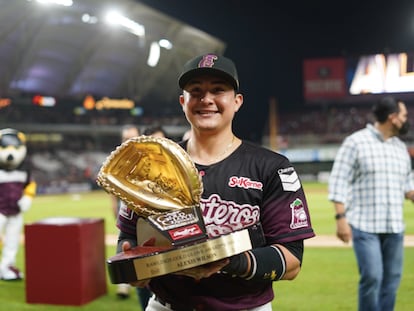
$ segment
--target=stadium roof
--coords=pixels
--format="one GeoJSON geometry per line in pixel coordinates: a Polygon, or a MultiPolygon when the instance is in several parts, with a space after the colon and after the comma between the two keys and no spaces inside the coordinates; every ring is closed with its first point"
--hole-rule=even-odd
{"type": "Polygon", "coordinates": [[[73,4],[69,6],[44,4],[45,0],[0,0],[0,96],[17,96],[36,93],[42,95],[69,98],[83,98],[89,94],[96,97],[129,98],[138,101],[145,100],[153,102],[175,102],[178,93],[177,78],[180,70],[185,61],[191,57],[208,51],[224,53],[225,45],[222,41],[206,33],[157,11],[136,1],[128,0],[109,1],[105,0],[54,0],[56,2],[73,4]],[[105,22],[105,15],[109,9],[117,9],[125,18],[115,27],[105,22]],[[153,43],[159,48],[160,56],[157,66],[152,67],[147,64],[150,49],[153,43]],[[158,45],[160,39],[166,39],[173,44],[171,50],[158,45]]]}

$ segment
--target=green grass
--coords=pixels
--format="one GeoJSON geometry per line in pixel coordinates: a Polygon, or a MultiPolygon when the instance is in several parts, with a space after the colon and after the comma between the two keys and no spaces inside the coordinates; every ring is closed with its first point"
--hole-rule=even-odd
{"type": "MultiPolygon", "coordinates": [[[[322,183],[305,183],[303,185],[307,198],[313,226],[316,234],[325,235],[334,235],[336,230],[335,221],[333,220],[334,212],[333,204],[326,198],[328,197],[327,190],[327,185],[322,183]]],[[[414,204],[406,199],[404,207],[404,215],[406,223],[406,234],[414,235],[414,204]]]]}
{"type": "MultiPolygon", "coordinates": [[[[356,310],[357,302],[357,289],[358,275],[355,258],[351,248],[307,248],[305,251],[303,267],[298,277],[293,281],[276,282],[274,285],[276,296],[274,303],[273,301],[274,310],[305,311],[323,311],[356,310]]],[[[408,311],[413,310],[412,294],[414,291],[414,271],[413,267],[414,257],[414,248],[410,247],[405,249],[405,259],[403,279],[399,291],[395,311],[408,311]]]]}
{"type": "Polygon", "coordinates": [[[94,218],[103,218],[105,221],[105,232],[108,233],[115,234],[117,231],[111,207],[111,197],[103,191],[94,191],[89,193],[52,195],[40,195],[35,197],[32,208],[25,214],[25,223],[33,223],[45,218],[54,217],[71,217],[94,218]]]}
{"type": "MultiPolygon", "coordinates": [[[[273,303],[274,310],[286,310],[290,311],[299,310],[313,311],[352,310],[356,309],[358,275],[354,256],[351,247],[314,248],[308,247],[305,251],[303,267],[298,277],[293,281],[285,281],[273,283],[276,297],[273,303]]],[[[103,218],[105,222],[105,232],[111,234],[117,233],[112,213],[110,197],[101,190],[85,194],[42,195],[35,198],[33,206],[25,215],[25,223],[32,223],[50,217],[66,217],[103,218]]],[[[123,301],[118,300],[115,294],[116,287],[107,280],[108,293],[82,306],[63,306],[39,304],[26,304],[25,299],[25,282],[8,282],[0,281],[0,309],[11,311],[40,310],[50,311],[93,310],[114,310],[121,311],[140,310],[135,291],[131,291],[131,298],[123,301]]],[[[334,234],[335,230],[334,214],[332,205],[327,199],[326,184],[306,183],[304,187],[307,194],[313,225],[317,234],[334,234]]],[[[404,273],[397,301],[396,311],[405,311],[412,310],[412,302],[411,295],[414,291],[414,248],[405,248],[405,256],[404,273]]],[[[407,223],[407,234],[414,234],[414,207],[408,201],[405,210],[405,216],[407,223]]],[[[24,246],[22,245],[18,255],[17,265],[24,271],[24,246]]],[[[106,257],[115,253],[115,245],[106,245],[106,257]]]]}

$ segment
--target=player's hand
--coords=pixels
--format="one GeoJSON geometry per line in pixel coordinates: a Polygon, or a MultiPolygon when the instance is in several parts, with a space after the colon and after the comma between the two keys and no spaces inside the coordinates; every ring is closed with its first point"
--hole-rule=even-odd
{"type": "Polygon", "coordinates": [[[346,219],[347,218],[342,218],[337,220],[337,230],[336,234],[339,239],[344,242],[347,243],[352,240],[352,232],[351,228],[346,219]]]}
{"type": "MultiPolygon", "coordinates": [[[[141,246],[155,246],[156,239],[153,237],[145,241],[141,246]]],[[[124,241],[122,244],[122,251],[124,252],[129,250],[133,248],[132,247],[129,241],[124,241]]]]}
{"type": "Polygon", "coordinates": [[[202,279],[203,278],[207,278],[216,273],[220,271],[224,266],[228,265],[229,261],[230,261],[228,257],[224,259],[220,260],[199,266],[192,268],[176,272],[174,274],[187,276],[193,278],[198,281],[202,279]]]}
{"type": "Polygon", "coordinates": [[[125,240],[122,244],[122,251],[124,252],[130,250],[132,248],[130,242],[126,241],[125,240]]]}
{"type": "MultiPolygon", "coordinates": [[[[131,286],[140,287],[142,288],[147,286],[151,280],[152,279],[148,279],[144,280],[141,280],[134,282],[129,283],[131,286]]],[[[156,239],[154,238],[150,238],[141,245],[144,246],[154,246],[156,241],[156,239]]],[[[122,250],[123,252],[127,251],[131,249],[131,245],[128,241],[124,241],[122,245],[122,250]]]]}

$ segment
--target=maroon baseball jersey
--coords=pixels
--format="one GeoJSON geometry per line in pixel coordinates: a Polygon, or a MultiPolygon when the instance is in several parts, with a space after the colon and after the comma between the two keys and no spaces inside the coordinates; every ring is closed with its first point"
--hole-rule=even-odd
{"type": "MultiPolygon", "coordinates": [[[[202,178],[204,190],[200,204],[208,235],[214,237],[247,227],[258,222],[262,224],[267,245],[288,242],[310,238],[314,236],[305,195],[299,177],[288,159],[284,156],[248,142],[244,142],[227,158],[215,164],[207,166],[196,165],[202,178]]],[[[206,279],[196,281],[188,277],[173,275],[166,275],[152,279],[150,285],[152,291],[166,301],[179,306],[186,306],[191,305],[203,310],[236,310],[252,308],[265,304],[274,298],[272,282],[260,282],[248,281],[240,278],[218,273],[206,279]]],[[[124,230],[128,233],[135,233],[135,225],[136,217],[130,212],[120,212],[118,224],[120,230],[124,230]]]]}

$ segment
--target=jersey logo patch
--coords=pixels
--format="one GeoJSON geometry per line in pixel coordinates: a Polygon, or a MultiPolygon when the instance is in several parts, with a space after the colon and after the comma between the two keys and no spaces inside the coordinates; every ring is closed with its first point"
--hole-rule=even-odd
{"type": "Polygon", "coordinates": [[[291,168],[281,169],[278,172],[278,173],[282,183],[282,186],[284,191],[295,192],[300,189],[301,185],[299,178],[296,172],[293,167],[289,167],[291,168]]]}
{"type": "Polygon", "coordinates": [[[303,203],[299,198],[297,198],[290,204],[291,210],[291,222],[290,227],[291,229],[295,229],[308,226],[308,220],[307,215],[304,208],[303,203]]]}
{"type": "Polygon", "coordinates": [[[229,178],[229,180],[228,185],[231,187],[238,187],[246,189],[254,189],[261,190],[263,189],[263,185],[261,182],[257,181],[253,181],[249,178],[247,177],[241,177],[233,176],[229,178]]]}

